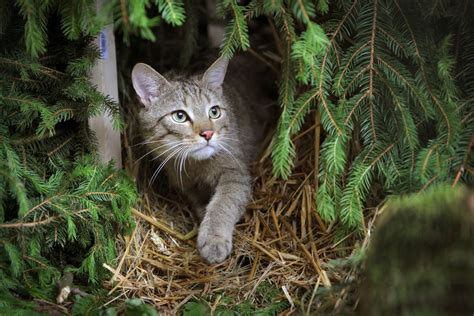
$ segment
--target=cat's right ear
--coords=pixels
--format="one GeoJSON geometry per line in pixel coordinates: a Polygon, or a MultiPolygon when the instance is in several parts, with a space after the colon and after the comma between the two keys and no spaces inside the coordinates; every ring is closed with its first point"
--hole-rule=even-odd
{"type": "Polygon", "coordinates": [[[167,88],[171,87],[171,84],[160,74],[151,67],[147,65],[142,63],[137,63],[134,67],[132,71],[132,83],[135,90],[141,101],[145,107],[151,106],[161,93],[167,88]]]}

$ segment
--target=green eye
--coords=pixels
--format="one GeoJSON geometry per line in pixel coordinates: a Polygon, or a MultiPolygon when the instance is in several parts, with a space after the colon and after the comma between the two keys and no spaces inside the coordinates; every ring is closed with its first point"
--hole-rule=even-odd
{"type": "Polygon", "coordinates": [[[216,119],[220,117],[221,115],[221,110],[219,106],[214,106],[210,108],[209,113],[209,117],[212,119],[216,119]]]}
{"type": "Polygon", "coordinates": [[[174,111],[171,115],[173,120],[178,123],[183,123],[187,121],[188,120],[188,116],[185,111],[179,110],[178,111],[174,111]]]}

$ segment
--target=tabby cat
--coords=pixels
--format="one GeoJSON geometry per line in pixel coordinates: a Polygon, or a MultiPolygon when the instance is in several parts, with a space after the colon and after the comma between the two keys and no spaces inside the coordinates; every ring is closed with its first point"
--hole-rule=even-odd
{"type": "Polygon", "coordinates": [[[148,65],[140,63],[135,66],[132,72],[133,86],[143,106],[139,114],[139,120],[145,141],[152,155],[161,162],[153,175],[152,180],[164,168],[172,185],[180,190],[193,205],[201,221],[197,241],[197,245],[200,255],[209,263],[219,263],[228,257],[232,249],[232,237],[235,224],[240,219],[251,196],[250,163],[255,159],[264,134],[269,112],[266,99],[260,88],[263,80],[255,72],[255,68],[235,60],[230,64],[227,78],[228,59],[220,56],[204,73],[185,76],[163,76],[148,65]]]}

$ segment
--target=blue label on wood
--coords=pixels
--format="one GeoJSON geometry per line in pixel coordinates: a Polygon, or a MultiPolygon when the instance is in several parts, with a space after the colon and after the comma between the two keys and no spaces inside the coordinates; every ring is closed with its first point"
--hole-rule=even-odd
{"type": "Polygon", "coordinates": [[[105,30],[101,30],[99,36],[99,44],[100,58],[103,59],[108,59],[108,42],[107,33],[105,30]]]}

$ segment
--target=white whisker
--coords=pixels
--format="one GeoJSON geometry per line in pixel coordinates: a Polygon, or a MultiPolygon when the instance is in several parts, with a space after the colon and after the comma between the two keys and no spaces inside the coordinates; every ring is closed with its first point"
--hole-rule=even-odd
{"type": "Polygon", "coordinates": [[[156,178],[166,164],[175,154],[179,152],[182,148],[179,147],[176,149],[162,161],[158,168],[156,169],[151,178],[149,184],[150,187],[156,178]]]}
{"type": "Polygon", "coordinates": [[[189,153],[191,153],[191,149],[188,149],[188,150],[185,154],[183,165],[183,168],[186,176],[189,176],[186,170],[186,163],[189,153]]]}
{"type": "Polygon", "coordinates": [[[177,143],[178,145],[183,141],[175,141],[173,142],[167,142],[167,143],[160,146],[156,147],[152,149],[141,157],[134,162],[135,164],[139,162],[142,159],[148,155],[166,146],[171,144],[173,148],[177,143]]]}
{"type": "Polygon", "coordinates": [[[172,145],[170,148],[169,148],[163,152],[159,155],[155,157],[152,159],[150,160],[155,160],[162,156],[164,154],[170,151],[171,150],[176,148],[182,145],[185,145],[190,143],[183,141],[181,141],[177,144],[172,145]]]}
{"type": "MultiPolygon", "coordinates": [[[[157,156],[151,159],[150,161],[156,160],[164,154],[168,152],[181,145],[181,143],[180,143],[172,145],[170,148],[169,148],[162,152],[157,156]]],[[[135,163],[142,159],[149,154],[169,144],[165,144],[165,145],[158,147],[152,150],[143,156],[138,159],[135,163]]]]}
{"type": "Polygon", "coordinates": [[[229,146],[234,147],[240,147],[241,140],[225,137],[220,137],[219,141],[221,142],[219,143],[223,143],[229,146]],[[230,145],[231,144],[233,145],[230,145]]]}
{"type": "Polygon", "coordinates": [[[235,162],[239,165],[239,167],[243,169],[244,168],[241,163],[231,151],[231,150],[225,147],[226,142],[222,142],[219,144],[217,144],[219,147],[229,154],[231,158],[233,158],[235,162]]]}
{"type": "Polygon", "coordinates": [[[181,170],[182,166],[181,166],[184,155],[186,153],[187,149],[186,147],[183,147],[181,151],[176,155],[174,166],[176,170],[176,172],[179,176],[179,180],[182,188],[184,187],[183,182],[183,180],[181,170]]]}
{"type": "Polygon", "coordinates": [[[169,144],[163,144],[163,145],[156,147],[152,149],[139,158],[134,162],[136,164],[137,163],[145,157],[154,152],[167,145],[169,144]]]}
{"type": "Polygon", "coordinates": [[[159,140],[146,140],[142,142],[135,144],[134,144],[129,147],[135,147],[137,146],[150,144],[162,142],[164,141],[161,139],[159,140]]]}

